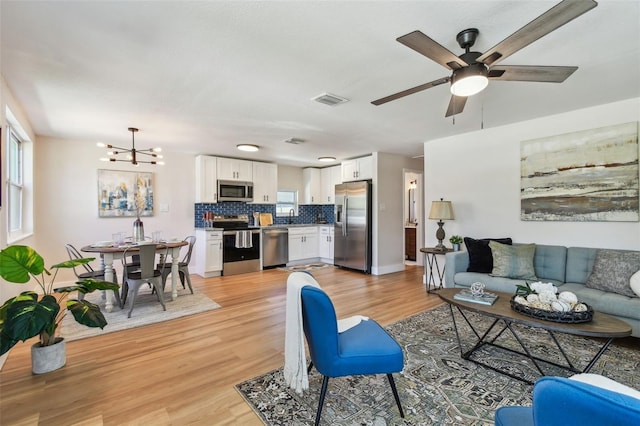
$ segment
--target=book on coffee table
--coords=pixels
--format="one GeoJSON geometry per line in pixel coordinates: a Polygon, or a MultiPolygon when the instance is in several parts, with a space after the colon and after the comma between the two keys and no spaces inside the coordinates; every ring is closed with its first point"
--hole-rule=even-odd
{"type": "Polygon", "coordinates": [[[473,295],[471,291],[467,289],[464,289],[454,295],[454,299],[467,302],[477,303],[485,305],[493,305],[497,299],[498,295],[491,293],[485,292],[481,295],[477,296],[473,295]]]}

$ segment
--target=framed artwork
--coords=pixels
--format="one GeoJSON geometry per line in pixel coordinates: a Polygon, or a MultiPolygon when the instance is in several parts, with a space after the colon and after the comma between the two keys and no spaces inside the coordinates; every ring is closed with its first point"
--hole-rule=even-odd
{"type": "Polygon", "coordinates": [[[529,221],[639,221],[639,168],[638,121],[622,124],[521,142],[521,219],[529,221]]]}
{"type": "Polygon", "coordinates": [[[153,173],[147,172],[136,172],[108,170],[98,169],[98,205],[99,217],[120,217],[153,216],[154,204],[153,173]]]}

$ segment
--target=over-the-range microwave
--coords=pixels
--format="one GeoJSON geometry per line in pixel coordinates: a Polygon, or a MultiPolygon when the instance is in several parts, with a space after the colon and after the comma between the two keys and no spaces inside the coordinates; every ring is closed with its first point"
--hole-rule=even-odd
{"type": "Polygon", "coordinates": [[[253,182],[240,181],[218,180],[217,183],[217,201],[228,201],[253,202],[253,182]]]}

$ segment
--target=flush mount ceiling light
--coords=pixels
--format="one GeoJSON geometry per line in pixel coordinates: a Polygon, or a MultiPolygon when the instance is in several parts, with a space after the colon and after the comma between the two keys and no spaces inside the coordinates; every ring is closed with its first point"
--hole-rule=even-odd
{"type": "Polygon", "coordinates": [[[135,147],[135,134],[140,129],[131,127],[127,129],[132,133],[132,148],[128,149],[98,142],[96,146],[105,147],[110,150],[107,153],[108,157],[104,157],[99,160],[103,161],[116,162],[118,161],[123,162],[129,162],[136,166],[141,163],[164,165],[164,161],[156,161],[156,159],[160,159],[164,157],[157,153],[161,152],[161,148],[153,148],[141,150],[137,150],[135,147]],[[126,158],[117,158],[121,154],[126,154],[126,158]],[[148,161],[147,158],[151,158],[148,161]]]}
{"type": "Polygon", "coordinates": [[[336,161],[336,158],[331,156],[325,156],[321,157],[318,157],[318,161],[323,162],[331,162],[336,161]]]}
{"type": "Polygon", "coordinates": [[[237,149],[242,151],[249,152],[255,152],[259,150],[259,146],[251,144],[239,144],[238,146],[237,144],[237,149]]]}

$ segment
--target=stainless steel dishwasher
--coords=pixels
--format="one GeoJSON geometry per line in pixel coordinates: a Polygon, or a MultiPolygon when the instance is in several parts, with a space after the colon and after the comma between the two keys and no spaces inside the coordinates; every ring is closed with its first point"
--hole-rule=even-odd
{"type": "Polygon", "coordinates": [[[262,241],[263,247],[263,268],[281,265],[285,265],[288,261],[288,228],[270,228],[268,229],[263,229],[263,237],[262,241]]]}

